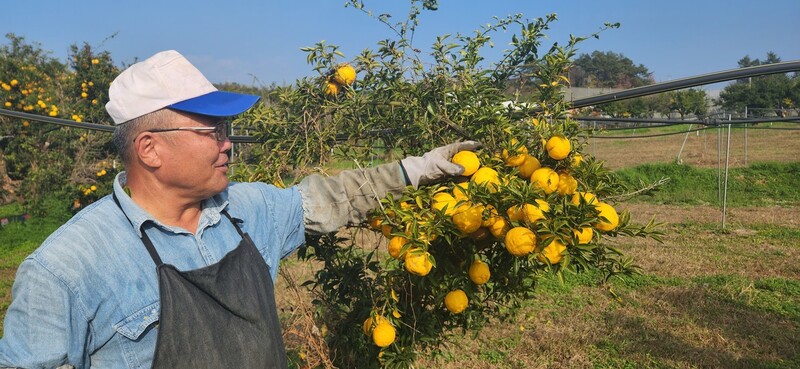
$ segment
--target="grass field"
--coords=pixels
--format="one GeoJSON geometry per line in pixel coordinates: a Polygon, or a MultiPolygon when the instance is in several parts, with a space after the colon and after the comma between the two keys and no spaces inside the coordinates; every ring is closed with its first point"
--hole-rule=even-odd
{"type": "MultiPolygon", "coordinates": [[[[528,302],[520,315],[509,321],[492,323],[475,336],[455,332],[439,355],[428,355],[417,364],[422,368],[466,369],[471,368],[800,368],[800,194],[799,131],[755,130],[748,131],[748,165],[744,166],[743,131],[733,130],[732,140],[725,229],[721,228],[722,212],[719,190],[716,129],[689,135],[682,153],[683,165],[673,164],[685,135],[640,139],[590,141],[584,150],[616,169],[624,181],[650,183],[664,176],[671,180],[652,196],[637,197],[617,207],[630,209],[635,221],[643,223],[654,217],[664,224],[664,243],[641,239],[620,238],[617,246],[636,259],[644,274],[601,284],[599,274],[567,275],[564,285],[553,279],[541,281],[538,297],[528,302]]],[[[276,291],[293,368],[319,365],[321,323],[308,320],[311,295],[298,286],[316,267],[291,257],[284,262],[276,291]]],[[[64,219],[56,216],[46,219],[33,219],[23,224],[11,224],[0,231],[0,314],[6,311],[15,266],[64,219]]],[[[0,215],[20,212],[19,207],[0,207],[0,215]]]]}

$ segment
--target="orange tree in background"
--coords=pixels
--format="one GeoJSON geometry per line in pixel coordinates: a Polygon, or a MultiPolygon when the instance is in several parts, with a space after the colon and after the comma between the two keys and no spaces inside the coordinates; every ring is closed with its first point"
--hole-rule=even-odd
{"type": "MultiPolygon", "coordinates": [[[[397,38],[380,41],[376,50],[367,50],[346,62],[336,46],[321,43],[303,50],[318,76],[299,80],[295,86],[276,89],[263,104],[233,124],[258,130],[265,143],[237,174],[242,179],[269,181],[281,186],[309,173],[307,168],[331,167],[345,160],[359,167],[375,159],[393,160],[457,140],[472,139],[484,144],[476,154],[462,153],[453,159],[468,168],[464,176],[434,185],[408,189],[402,196],[384,198],[368,224],[378,237],[362,237],[363,228],[353,227],[347,232],[310,239],[299,257],[316,260],[323,266],[308,283],[315,293],[319,323],[328,327],[327,343],[337,367],[411,367],[420,353],[436,349],[452,332],[475,332],[489,320],[508,316],[536,293],[537,280],[553,273],[564,279],[571,272],[604,270],[606,278],[637,271],[631,261],[610,245],[613,238],[622,235],[659,238],[653,223],[637,226],[613,199],[627,191],[601,163],[582,153],[585,143],[578,139],[578,123],[570,118],[569,104],[564,101],[563,89],[571,60],[582,37],[571,37],[566,44],[543,47],[541,41],[556,15],[528,20],[519,15],[498,19],[471,35],[439,36],[426,55],[411,44],[421,10],[418,1],[411,1],[411,11],[405,21],[393,24],[386,15],[376,17],[397,33],[397,38]],[[492,44],[491,35],[509,29],[518,30],[499,63],[488,66],[480,53],[492,44]],[[523,97],[518,91],[532,85],[534,92],[523,97]]],[[[369,15],[362,2],[354,0],[347,4],[369,15]]],[[[435,2],[425,1],[421,8],[435,8],[435,2]]]]}
{"type": "MultiPolygon", "coordinates": [[[[22,201],[27,210],[35,214],[45,212],[54,206],[78,209],[109,191],[115,169],[110,142],[110,135],[16,118],[0,117],[0,132],[3,139],[0,143],[0,177],[3,201],[22,201]],[[47,200],[56,200],[55,204],[47,200]]],[[[0,46],[0,100],[4,109],[21,111],[51,117],[70,119],[77,122],[109,122],[103,106],[107,100],[106,93],[109,84],[117,72],[107,52],[95,53],[89,45],[71,47],[69,67],[51,57],[37,45],[26,43],[22,37],[7,34],[8,44],[0,46]]]]}

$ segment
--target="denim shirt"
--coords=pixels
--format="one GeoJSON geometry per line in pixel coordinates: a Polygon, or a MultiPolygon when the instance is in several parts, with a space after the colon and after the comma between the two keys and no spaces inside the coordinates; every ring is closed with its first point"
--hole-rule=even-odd
{"type": "Polygon", "coordinates": [[[155,349],[160,309],[158,281],[156,267],[141,240],[140,227],[142,223],[164,263],[171,264],[181,270],[193,270],[216,263],[239,244],[241,238],[232,224],[221,212],[224,208],[251,238],[269,267],[272,279],[276,280],[279,261],[303,245],[305,233],[319,234],[333,232],[345,224],[361,222],[387,193],[400,194],[408,184],[398,162],[365,169],[346,171],[330,177],[315,175],[306,177],[295,187],[281,189],[262,183],[232,183],[225,191],[204,201],[196,234],[160,223],[136,204],[125,192],[126,174],[121,172],[115,179],[114,190],[124,214],[109,195],[85,208],[52,234],[18,269],[12,292],[13,298],[4,321],[4,336],[0,341],[0,367],[51,368],[69,364],[77,368],[110,368],[129,369],[150,368],[155,349]]]}
{"type": "Polygon", "coordinates": [[[159,317],[159,289],[156,267],[140,239],[140,227],[142,223],[164,263],[171,264],[182,270],[196,269],[216,263],[226,254],[237,246],[241,238],[230,221],[220,213],[224,208],[252,239],[269,267],[273,281],[276,277],[279,260],[296,250],[304,241],[303,205],[299,188],[280,189],[263,183],[232,183],[224,192],[204,201],[196,234],[160,223],[132,201],[124,191],[125,172],[115,178],[114,189],[125,215],[109,195],[85,208],[57,230],[31,255],[19,267],[4,325],[4,336],[0,342],[0,367],[53,368],[68,363],[78,368],[150,368],[155,348],[159,317]]]}

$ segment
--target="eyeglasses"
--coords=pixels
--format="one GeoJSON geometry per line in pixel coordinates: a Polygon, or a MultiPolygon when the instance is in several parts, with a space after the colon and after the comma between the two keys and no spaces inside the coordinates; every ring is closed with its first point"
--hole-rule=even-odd
{"type": "Polygon", "coordinates": [[[223,142],[228,139],[229,135],[228,136],[229,124],[227,123],[221,123],[211,127],[183,127],[163,129],[151,129],[144,132],[158,133],[176,131],[190,131],[202,133],[212,133],[217,142],[223,142]]]}

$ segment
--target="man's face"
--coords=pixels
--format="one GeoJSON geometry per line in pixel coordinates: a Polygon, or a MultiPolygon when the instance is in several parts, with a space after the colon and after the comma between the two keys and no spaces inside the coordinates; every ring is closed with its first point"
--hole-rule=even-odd
{"type": "MultiPolygon", "coordinates": [[[[168,187],[178,189],[181,194],[199,200],[205,199],[223,191],[227,186],[229,182],[227,175],[228,165],[228,157],[227,153],[231,147],[231,142],[227,138],[221,142],[216,140],[216,135],[212,132],[183,130],[158,133],[166,142],[165,149],[161,156],[164,165],[158,171],[159,178],[168,187]]],[[[220,122],[215,118],[179,112],[166,128],[195,127],[215,127],[220,122]]]]}

